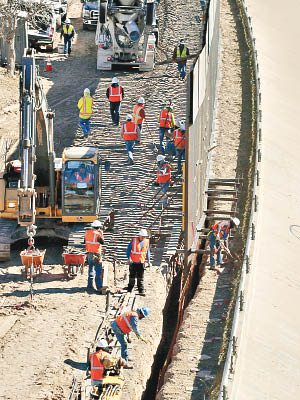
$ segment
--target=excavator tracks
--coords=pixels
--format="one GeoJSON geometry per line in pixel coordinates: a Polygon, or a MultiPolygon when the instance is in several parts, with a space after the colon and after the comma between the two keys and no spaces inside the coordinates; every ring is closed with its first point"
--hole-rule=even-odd
{"type": "Polygon", "coordinates": [[[1,219],[0,220],[0,261],[5,261],[10,259],[11,237],[12,234],[17,226],[17,220],[1,219]]]}

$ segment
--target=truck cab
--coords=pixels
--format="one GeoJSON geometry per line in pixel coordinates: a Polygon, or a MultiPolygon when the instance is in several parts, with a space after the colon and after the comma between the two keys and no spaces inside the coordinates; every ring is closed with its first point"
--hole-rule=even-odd
{"type": "Polygon", "coordinates": [[[83,20],[83,30],[92,30],[92,29],[96,30],[98,19],[99,11],[99,7],[98,0],[80,0],[83,4],[82,16],[83,20]]]}

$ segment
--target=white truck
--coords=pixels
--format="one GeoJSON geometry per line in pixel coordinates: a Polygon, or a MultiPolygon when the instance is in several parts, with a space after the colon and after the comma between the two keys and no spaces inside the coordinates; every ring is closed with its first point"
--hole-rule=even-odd
{"type": "Polygon", "coordinates": [[[111,70],[114,65],[119,65],[138,67],[140,71],[149,71],[154,68],[155,60],[155,51],[158,40],[158,26],[156,14],[156,8],[157,2],[154,0],[99,0],[99,15],[95,39],[97,47],[97,70],[111,70]]]}

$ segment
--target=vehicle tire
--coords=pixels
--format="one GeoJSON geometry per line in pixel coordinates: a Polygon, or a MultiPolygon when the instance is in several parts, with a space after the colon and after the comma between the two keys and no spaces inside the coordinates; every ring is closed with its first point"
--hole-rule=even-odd
{"type": "Polygon", "coordinates": [[[147,3],[146,18],[146,25],[148,26],[152,26],[154,21],[154,3],[147,3]]]}
{"type": "Polygon", "coordinates": [[[100,0],[99,11],[99,22],[103,24],[104,23],[106,23],[107,19],[107,1],[105,0],[100,0]]]}
{"type": "Polygon", "coordinates": [[[51,45],[47,45],[46,47],[47,51],[51,51],[52,53],[53,49],[53,42],[51,45]]]}

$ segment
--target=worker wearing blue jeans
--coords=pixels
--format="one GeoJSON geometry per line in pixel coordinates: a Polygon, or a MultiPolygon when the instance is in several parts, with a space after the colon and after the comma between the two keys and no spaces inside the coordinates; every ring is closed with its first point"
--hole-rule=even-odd
{"type": "Polygon", "coordinates": [[[86,230],[84,235],[85,237],[85,247],[88,254],[87,256],[89,268],[88,279],[88,284],[87,286],[88,290],[93,289],[93,281],[95,276],[95,285],[97,290],[101,291],[103,285],[102,280],[102,246],[104,243],[103,233],[100,228],[101,224],[99,220],[94,220],[91,225],[91,229],[86,230]]]}
{"type": "Polygon", "coordinates": [[[88,263],[89,267],[88,278],[88,288],[93,288],[93,282],[95,277],[95,285],[97,290],[101,290],[103,285],[102,278],[102,263],[101,259],[98,254],[90,253],[88,253],[88,263]]]}
{"type": "Polygon", "coordinates": [[[84,137],[88,137],[90,133],[90,118],[87,119],[79,118],[79,122],[83,133],[84,135],[84,137]]]}

